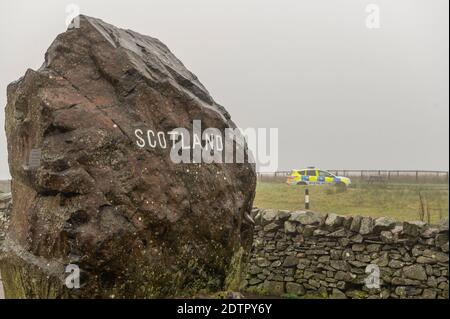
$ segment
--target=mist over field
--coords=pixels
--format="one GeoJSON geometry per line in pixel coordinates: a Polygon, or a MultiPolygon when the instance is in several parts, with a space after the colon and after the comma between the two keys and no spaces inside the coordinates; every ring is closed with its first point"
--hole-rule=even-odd
{"type": "MultiPolygon", "coordinates": [[[[333,1],[255,0],[247,1],[165,0],[114,2],[76,0],[81,12],[162,40],[205,85],[217,102],[225,106],[239,127],[279,128],[278,169],[285,170],[313,165],[328,169],[419,169],[448,170],[448,121],[449,111],[448,84],[448,1],[405,0],[376,2],[380,9],[380,28],[368,29],[366,7],[371,1],[333,1]]],[[[27,68],[38,69],[43,62],[45,51],[57,34],[66,31],[66,6],[74,1],[1,1],[0,6],[0,37],[3,43],[0,64],[0,105],[6,105],[6,87],[25,73],[27,68]]],[[[5,133],[0,131],[0,179],[9,178],[5,133]]],[[[0,120],[4,124],[4,114],[2,110],[0,120]]]]}

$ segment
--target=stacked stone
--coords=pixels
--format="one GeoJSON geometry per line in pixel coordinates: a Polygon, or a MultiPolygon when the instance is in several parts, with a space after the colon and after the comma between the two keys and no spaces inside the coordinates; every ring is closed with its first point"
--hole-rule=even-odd
{"type": "Polygon", "coordinates": [[[310,297],[340,298],[448,298],[449,285],[448,276],[449,251],[448,228],[448,219],[438,227],[421,222],[406,222],[400,223],[390,218],[384,217],[379,218],[342,216],[331,214],[326,215],[309,211],[290,211],[267,209],[254,211],[256,225],[252,252],[243,287],[249,292],[279,296],[284,294],[310,297]]]}
{"type": "MultiPolygon", "coordinates": [[[[4,194],[0,193],[0,261],[1,263],[3,248],[3,243],[9,224],[9,213],[11,209],[11,198],[8,194],[4,194]]],[[[4,299],[3,285],[1,275],[0,273],[0,299],[4,299]]]]}
{"type": "Polygon", "coordinates": [[[4,199],[0,199],[0,254],[1,252],[2,242],[4,239],[9,223],[9,214],[11,207],[11,198],[9,197],[5,197],[4,199]]]}

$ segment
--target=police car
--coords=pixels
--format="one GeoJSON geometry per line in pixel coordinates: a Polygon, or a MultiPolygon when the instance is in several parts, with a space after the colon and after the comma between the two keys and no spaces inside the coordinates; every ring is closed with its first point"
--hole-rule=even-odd
{"type": "Polygon", "coordinates": [[[287,178],[287,184],[294,185],[311,185],[332,184],[340,186],[348,186],[351,184],[351,180],[346,177],[337,176],[326,171],[318,169],[314,167],[308,167],[310,168],[296,170],[292,170],[290,175],[287,178]]]}

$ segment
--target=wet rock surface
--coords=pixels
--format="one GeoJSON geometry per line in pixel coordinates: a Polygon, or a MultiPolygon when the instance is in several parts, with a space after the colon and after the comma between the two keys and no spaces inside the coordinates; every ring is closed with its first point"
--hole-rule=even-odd
{"type": "Polygon", "coordinates": [[[201,120],[202,129],[236,127],[225,109],[216,103],[195,76],[159,40],[128,30],[122,30],[97,19],[81,16],[79,28],[71,29],[57,37],[45,55],[45,62],[38,71],[28,70],[22,78],[8,86],[6,113],[6,129],[14,206],[12,210],[10,228],[4,245],[7,250],[0,267],[7,297],[59,297],[102,298],[178,296],[195,294],[199,291],[220,291],[239,281],[240,265],[252,241],[252,226],[243,217],[251,211],[256,179],[253,164],[176,164],[169,158],[170,147],[140,148],[136,145],[135,127],[161,132],[168,132],[179,127],[192,130],[192,120],[201,120]],[[75,264],[81,269],[81,289],[68,289],[64,284],[65,266],[75,264]],[[40,155],[38,167],[33,167],[29,161],[37,149],[40,155]]]}

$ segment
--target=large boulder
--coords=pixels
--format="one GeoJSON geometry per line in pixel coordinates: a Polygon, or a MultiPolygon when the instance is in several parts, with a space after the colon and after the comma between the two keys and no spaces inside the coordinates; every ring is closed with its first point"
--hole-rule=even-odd
{"type": "MultiPolygon", "coordinates": [[[[256,183],[254,165],[249,163],[177,163],[174,159],[168,133],[179,127],[192,133],[194,120],[201,120],[201,129],[216,128],[223,135],[226,128],[236,128],[226,110],[216,103],[198,79],[159,40],[128,30],[122,30],[95,18],[80,16],[79,26],[57,36],[45,55],[45,62],[38,71],[28,70],[24,76],[7,87],[6,126],[10,172],[13,179],[12,194],[14,204],[9,232],[5,244],[7,252],[0,263],[0,267],[7,298],[33,297],[130,298],[172,296],[190,296],[199,292],[217,291],[236,287],[240,279],[240,267],[251,244],[253,227],[250,216],[256,183]],[[81,270],[81,288],[69,289],[65,284],[66,266],[70,264],[76,265],[81,270]]],[[[238,140],[232,143],[248,156],[245,142],[238,140]]]]}

